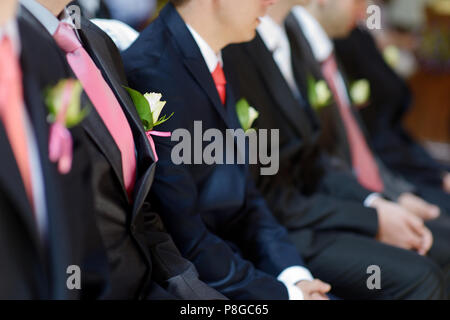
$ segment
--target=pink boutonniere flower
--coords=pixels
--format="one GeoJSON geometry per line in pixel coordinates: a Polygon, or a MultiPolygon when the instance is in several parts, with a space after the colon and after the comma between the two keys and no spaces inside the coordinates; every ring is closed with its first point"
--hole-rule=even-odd
{"type": "Polygon", "coordinates": [[[83,90],[80,82],[73,79],[63,79],[55,86],[46,90],[45,100],[47,108],[49,112],[48,121],[50,123],[49,140],[49,158],[51,162],[58,164],[58,171],[62,174],[67,174],[71,171],[73,156],[73,140],[69,129],[79,124],[86,116],[88,112],[88,108],[81,108],[81,95],[83,90]]]}

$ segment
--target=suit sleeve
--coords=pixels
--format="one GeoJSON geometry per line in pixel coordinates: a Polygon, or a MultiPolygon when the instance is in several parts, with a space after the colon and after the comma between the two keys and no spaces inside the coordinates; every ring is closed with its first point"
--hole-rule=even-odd
{"type": "MultiPolygon", "coordinates": [[[[200,276],[201,280],[230,299],[288,299],[288,293],[286,287],[270,274],[256,269],[254,265],[240,255],[237,249],[220,237],[209,230],[196,205],[199,197],[199,192],[191,172],[193,166],[183,165],[175,165],[171,159],[171,151],[174,145],[169,139],[154,137],[159,158],[152,190],[152,202],[155,206],[155,211],[160,212],[163,222],[183,256],[194,264],[200,276]]],[[[179,116],[175,116],[170,120],[157,128],[161,131],[173,131],[178,128],[188,128],[191,121],[187,112],[181,114],[186,107],[184,101],[178,98],[179,93],[169,72],[154,74],[157,70],[153,68],[133,70],[128,72],[128,79],[132,87],[142,92],[163,92],[164,96],[172,98],[163,111],[169,115],[173,111],[179,116]],[[156,77],[158,82],[154,83],[156,77]]]]}
{"type": "Polygon", "coordinates": [[[151,210],[148,202],[144,206],[145,212],[143,216],[144,221],[140,223],[143,227],[146,240],[151,257],[152,263],[152,279],[163,287],[167,291],[174,296],[180,299],[187,300],[221,300],[226,299],[222,294],[207,285],[199,279],[199,275],[194,265],[188,260],[183,257],[174,243],[172,238],[167,232],[159,215],[151,210]]]}
{"type": "Polygon", "coordinates": [[[260,269],[265,271],[276,277],[280,275],[283,270],[293,266],[305,266],[300,254],[293,244],[289,239],[287,231],[275,218],[264,199],[255,186],[252,178],[248,175],[247,180],[247,193],[244,220],[237,223],[245,229],[235,234],[239,236],[237,241],[245,251],[244,254],[249,257],[251,261],[257,261],[256,266],[260,269]]]}
{"type": "Polygon", "coordinates": [[[162,218],[183,256],[194,263],[199,273],[201,280],[231,299],[268,299],[287,298],[287,292],[283,285],[272,276],[256,269],[251,263],[238,255],[227,242],[208,230],[196,207],[196,201],[198,197],[198,191],[188,169],[183,166],[175,166],[170,159],[170,152],[171,148],[163,143],[157,142],[159,161],[152,192],[154,197],[153,202],[162,214],[162,218]]]}

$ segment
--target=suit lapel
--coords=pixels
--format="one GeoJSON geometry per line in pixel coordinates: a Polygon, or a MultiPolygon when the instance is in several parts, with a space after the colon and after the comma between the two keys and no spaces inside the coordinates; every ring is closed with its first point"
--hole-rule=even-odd
{"type": "MultiPolygon", "coordinates": [[[[300,60],[300,59],[304,60],[303,67],[317,80],[324,80],[320,64],[316,60],[311,47],[296,19],[292,13],[286,18],[286,28],[291,46],[295,55],[294,59],[300,60]]],[[[321,121],[324,117],[332,120],[332,124],[337,130],[336,134],[344,138],[339,139],[338,137],[334,137],[339,140],[343,154],[349,162],[350,148],[348,141],[344,123],[343,123],[336,103],[333,99],[332,105],[327,107],[320,111],[319,110],[321,121]]],[[[330,130],[330,128],[324,128],[324,130],[330,130]]]]}
{"type": "MultiPolygon", "coordinates": [[[[293,58],[299,59],[301,57],[304,61],[303,65],[306,66],[305,71],[309,72],[316,80],[320,80],[324,79],[321,69],[320,64],[316,60],[313,53],[311,48],[302,30],[292,12],[286,19],[286,29],[293,53],[293,58]]],[[[306,89],[306,83],[304,83],[302,89],[306,89]]]]}
{"type": "Polygon", "coordinates": [[[248,53],[257,66],[258,71],[265,82],[266,82],[271,94],[275,99],[286,117],[302,136],[305,138],[311,136],[311,126],[307,120],[307,116],[302,108],[300,102],[294,96],[291,90],[276,64],[271,53],[266,47],[260,36],[257,35],[256,39],[245,45],[248,53]]]}
{"type": "MultiPolygon", "coordinates": [[[[100,48],[107,48],[107,45],[101,37],[94,38],[95,33],[94,26],[88,21],[82,20],[82,28],[79,32],[83,41],[84,46],[102,72],[108,84],[111,88],[122,107],[132,130],[136,147],[139,151],[137,154],[137,178],[135,188],[133,206],[133,214],[135,215],[140,209],[149,191],[152,184],[155,167],[155,157],[145,133],[139,116],[129,95],[123,87],[120,80],[117,75],[116,66],[112,66],[112,60],[110,52],[104,51],[100,52],[100,48]],[[96,45],[97,41],[102,41],[101,45],[96,45]]],[[[114,160],[116,170],[122,170],[121,159],[116,155],[120,154],[117,148],[117,152],[110,152],[109,157],[114,160]]],[[[122,186],[124,186],[122,171],[118,171],[120,175],[122,186]]],[[[93,127],[90,126],[91,135],[94,135],[93,127]]],[[[105,134],[102,139],[109,139],[105,134]]],[[[97,116],[96,123],[101,119],[97,116]]],[[[122,191],[126,192],[125,187],[122,191]]],[[[108,150],[103,151],[108,153],[108,150]]],[[[108,134],[111,139],[113,138],[108,134]]]]}
{"type": "MultiPolygon", "coordinates": [[[[32,37],[37,32],[29,26],[28,22],[26,23],[19,19],[19,30],[22,46],[21,63],[23,74],[23,84],[24,100],[31,123],[34,135],[36,139],[38,154],[41,165],[42,174],[45,193],[45,204],[46,202],[48,224],[51,225],[56,213],[61,214],[61,209],[53,207],[58,196],[48,191],[55,181],[51,179],[51,169],[48,157],[48,150],[49,128],[46,120],[47,116],[45,106],[42,102],[44,98],[37,80],[34,77],[33,66],[40,63],[39,57],[33,54],[34,51],[33,42],[29,41],[29,37],[32,37]]],[[[33,226],[32,231],[34,235],[35,242],[41,248],[40,253],[43,253],[39,236],[37,230],[37,226],[32,215],[32,220],[33,226]]],[[[49,243],[51,243],[51,234],[49,234],[49,243]]],[[[21,188],[23,188],[23,183],[21,183],[21,188]]],[[[24,201],[29,206],[28,201],[24,201]]]]}
{"type": "Polygon", "coordinates": [[[0,123],[0,148],[2,151],[0,177],[0,184],[2,185],[2,189],[9,195],[15,205],[26,228],[32,239],[34,244],[39,243],[39,238],[37,232],[37,227],[33,216],[33,212],[30,204],[26,196],[25,188],[13,153],[5,130],[1,121],[0,123]]]}
{"type": "MultiPolygon", "coordinates": [[[[128,200],[128,196],[125,188],[121,155],[120,151],[111,134],[93,105],[91,105],[91,109],[87,118],[83,121],[82,125],[90,137],[95,143],[104,155],[107,160],[110,164],[120,183],[122,189],[122,193],[128,200]]],[[[99,65],[98,56],[93,56],[89,51],[89,54],[96,64],[98,67],[99,65]]],[[[79,30],[76,31],[82,39],[84,34],[79,30]]],[[[84,101],[89,101],[88,96],[83,97],[84,101]]]]}
{"type": "Polygon", "coordinates": [[[172,36],[178,44],[179,48],[183,55],[183,60],[184,64],[194,79],[205,92],[217,112],[229,128],[232,128],[232,124],[229,120],[224,105],[222,104],[211,74],[209,71],[199,48],[184,22],[177,12],[175,8],[169,3],[161,13],[161,16],[172,34],[172,36]]]}
{"type": "Polygon", "coordinates": [[[115,173],[121,184],[123,191],[124,195],[128,198],[124,185],[122,162],[121,155],[120,151],[111,135],[108,130],[103,121],[93,106],[92,106],[88,116],[82,123],[82,125],[91,139],[94,141],[112,167],[115,173]]]}
{"type": "MultiPolygon", "coordinates": [[[[57,297],[64,298],[66,290],[60,285],[66,281],[63,278],[66,274],[60,270],[65,270],[71,259],[72,249],[70,246],[71,240],[69,237],[70,233],[68,229],[67,216],[67,211],[63,209],[63,205],[61,202],[62,191],[59,182],[59,173],[57,172],[55,164],[50,163],[48,155],[49,126],[46,120],[47,116],[46,108],[43,102],[43,92],[41,92],[41,86],[34,76],[33,66],[39,63],[39,56],[34,55],[33,48],[26,40],[23,40],[22,65],[24,77],[23,79],[25,102],[30,118],[39,153],[39,157],[41,166],[45,196],[47,223],[47,234],[43,243],[37,234],[37,227],[34,225],[35,242],[39,248],[39,252],[43,265],[47,265],[47,271],[51,273],[53,287],[52,290],[53,297],[57,297]]],[[[21,30],[21,38],[26,39],[32,30],[21,30]]]]}

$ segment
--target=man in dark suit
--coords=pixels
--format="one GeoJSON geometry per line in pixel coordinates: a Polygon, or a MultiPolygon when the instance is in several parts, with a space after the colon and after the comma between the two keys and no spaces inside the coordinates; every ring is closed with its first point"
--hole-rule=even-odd
{"type": "MultiPolygon", "coordinates": [[[[371,161],[375,162],[371,171],[376,172],[375,176],[381,180],[383,194],[388,198],[395,201],[424,219],[433,219],[439,216],[440,212],[438,207],[425,201],[417,196],[418,190],[414,185],[390,171],[370,148],[371,147],[365,136],[365,129],[356,112],[350,107],[352,120],[356,123],[357,133],[363,148],[371,161]]],[[[319,57],[325,61],[318,62],[315,53],[325,55],[321,52],[330,52],[330,56],[334,57],[331,42],[321,25],[315,22],[315,18],[310,18],[310,14],[300,7],[296,7],[291,15],[287,20],[287,29],[293,47],[303,58],[307,73],[317,80],[324,79],[323,67],[328,57],[319,57]],[[321,46],[311,40],[313,36],[305,37],[313,32],[320,32],[325,40],[326,45],[321,46]],[[313,26],[311,31],[304,31],[309,26],[313,26]],[[318,49],[313,50],[312,44],[318,49]],[[306,22],[301,25],[306,16],[306,22]]],[[[355,167],[355,155],[364,154],[352,146],[348,133],[348,126],[343,120],[341,112],[346,109],[338,108],[339,104],[335,103],[335,98],[328,107],[321,108],[318,112],[322,120],[325,129],[322,134],[321,143],[330,153],[343,161],[344,166],[350,166],[356,172],[360,172],[357,177],[360,183],[363,177],[362,172],[368,172],[355,167]]],[[[341,70],[338,70],[338,86],[342,90],[343,102],[348,101],[346,85],[343,79],[341,70]]],[[[343,23],[343,28],[349,32],[347,24],[343,23]]],[[[373,185],[367,187],[372,191],[373,185]]],[[[339,30],[339,26],[335,30],[339,30]]]]}
{"type": "Polygon", "coordinates": [[[380,195],[370,196],[371,192],[361,187],[349,171],[335,172],[329,169],[329,159],[319,147],[318,140],[321,130],[320,125],[307,99],[306,74],[297,59],[291,60],[292,53],[283,24],[292,7],[307,1],[280,0],[261,21],[256,39],[246,44],[233,45],[224,50],[224,61],[229,66],[233,66],[237,76],[237,89],[259,113],[257,129],[280,129],[280,174],[273,176],[254,175],[258,185],[279,221],[287,227],[290,235],[300,252],[305,252],[304,258],[315,273],[333,285],[333,293],[342,298],[405,299],[430,297],[422,295],[428,284],[419,282],[413,285],[417,290],[405,291],[405,286],[412,285],[411,279],[419,280],[421,274],[429,272],[424,270],[437,267],[415,254],[391,246],[412,249],[408,246],[409,236],[416,237],[419,245],[423,241],[409,226],[409,219],[420,220],[407,213],[399,206],[381,199],[380,195]],[[406,270],[405,260],[414,259],[410,263],[425,268],[414,275],[408,272],[384,282],[382,290],[372,291],[366,287],[366,269],[372,259],[376,260],[386,274],[398,274],[397,270],[406,270]],[[364,208],[363,203],[367,198],[374,203],[381,200],[381,204],[369,205],[378,209],[364,208]],[[343,273],[351,275],[354,281],[339,277],[343,273]],[[396,219],[403,215],[405,220],[401,223],[396,219]],[[391,242],[393,236],[405,233],[391,242]]]}
{"type": "Polygon", "coordinates": [[[73,160],[71,170],[61,175],[57,165],[49,160],[49,132],[48,113],[44,101],[44,91],[65,77],[53,53],[42,42],[43,38],[32,26],[22,19],[15,20],[12,15],[17,1],[6,0],[0,3],[0,65],[0,119],[0,149],[2,155],[0,169],[0,261],[0,299],[95,299],[101,296],[106,289],[108,278],[108,267],[106,254],[93,213],[93,203],[90,185],[91,171],[88,154],[84,147],[86,138],[80,126],[70,130],[73,140],[73,160]],[[21,144],[26,147],[21,151],[21,144]]]}
{"type": "MultiPolygon", "coordinates": [[[[380,192],[387,198],[398,202],[412,213],[425,221],[427,226],[432,230],[435,240],[433,249],[438,251],[430,255],[445,269],[448,264],[448,258],[445,254],[448,241],[448,217],[441,215],[432,216],[425,213],[429,210],[416,210],[422,207],[426,208],[429,204],[416,196],[411,197],[412,193],[417,192],[414,186],[391,173],[375,155],[365,139],[363,128],[357,115],[348,103],[346,84],[338,68],[335,68],[335,75],[325,75],[334,56],[332,42],[328,39],[328,34],[344,34],[353,28],[351,24],[345,21],[353,11],[348,8],[341,8],[341,4],[330,1],[319,3],[313,0],[306,10],[301,7],[295,7],[292,14],[287,19],[286,24],[292,48],[297,52],[293,55],[299,60],[295,63],[303,64],[307,73],[317,79],[326,79],[335,100],[328,106],[318,110],[324,130],[321,143],[323,147],[332,155],[339,159],[339,162],[348,168],[352,168],[359,180],[365,171],[355,166],[355,157],[366,153],[367,164],[371,159],[373,172],[379,173],[382,188],[380,192]],[[327,19],[331,14],[340,18],[331,20],[327,19]],[[355,138],[355,134],[360,136],[355,138]],[[356,138],[358,143],[354,143],[356,138]]],[[[353,1],[346,4],[352,6],[353,1]]]]}
{"type": "Polygon", "coordinates": [[[335,40],[336,53],[347,75],[354,79],[367,79],[370,84],[371,92],[370,103],[359,111],[368,131],[368,137],[375,151],[389,168],[413,183],[423,196],[430,201],[437,204],[450,212],[450,167],[439,163],[430,156],[425,149],[415,141],[402,125],[402,120],[410,105],[412,99],[410,91],[406,84],[385,61],[371,34],[363,25],[354,29],[350,35],[346,38],[335,40]]]}
{"type": "MultiPolygon", "coordinates": [[[[102,73],[95,76],[101,82],[109,100],[107,113],[102,107],[103,103],[97,95],[101,91],[92,92],[90,86],[81,81],[93,105],[83,127],[90,138],[89,147],[94,168],[94,175],[92,182],[98,224],[106,246],[111,269],[111,281],[109,289],[103,298],[114,299],[210,299],[219,299],[224,297],[200,281],[194,266],[182,257],[169,235],[165,232],[159,217],[153,210],[147,196],[152,184],[155,167],[154,156],[132,101],[122,86],[126,84],[121,69],[121,60],[116,48],[105,34],[86,20],[82,20],[82,30],[68,29],[81,50],[82,46],[88,60],[86,67],[98,67],[102,73]],[[125,128],[123,135],[130,135],[129,143],[134,144],[130,158],[134,160],[134,169],[127,171],[134,174],[134,179],[130,179],[130,175],[125,173],[125,167],[130,168],[130,163],[125,161],[123,155],[127,152],[123,140],[119,140],[108,117],[111,112],[122,115],[121,128],[125,128]]],[[[30,12],[28,19],[33,20],[46,36],[48,45],[60,55],[60,59],[79,77],[79,65],[75,64],[68,66],[63,52],[59,50],[51,35],[57,34],[61,23],[56,17],[67,5],[68,1],[21,1],[30,12]]],[[[57,42],[61,44],[61,39],[55,36],[57,42]]]]}
{"type": "MultiPolygon", "coordinates": [[[[171,154],[177,143],[167,138],[157,138],[156,142],[159,158],[152,193],[163,220],[183,255],[195,264],[202,280],[231,299],[323,299],[330,286],[314,279],[306,268],[294,245],[289,241],[286,230],[277,223],[265,202],[254,186],[247,164],[236,164],[235,156],[225,166],[222,161],[226,155],[235,154],[236,145],[231,141],[224,149],[220,148],[220,160],[210,165],[205,164],[201,159],[203,152],[190,144],[186,148],[185,153],[194,155],[196,165],[191,165],[191,158],[176,166],[171,154]]],[[[142,92],[162,92],[167,102],[165,112],[175,115],[160,127],[162,131],[172,131],[182,128],[173,135],[182,134],[198,138],[199,125],[206,130],[210,129],[225,137],[225,130],[240,128],[235,110],[236,100],[231,86],[227,84],[228,72],[221,60],[221,50],[228,44],[252,39],[259,21],[257,17],[263,16],[271,0],[221,0],[217,1],[201,0],[174,0],[165,7],[156,21],[143,31],[138,39],[124,54],[125,67],[131,86],[142,92]]]]}

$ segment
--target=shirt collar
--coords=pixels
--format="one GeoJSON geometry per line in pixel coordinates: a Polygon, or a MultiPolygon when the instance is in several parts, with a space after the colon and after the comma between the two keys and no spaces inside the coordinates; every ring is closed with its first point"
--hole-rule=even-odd
{"type": "Polygon", "coordinates": [[[34,0],[20,0],[20,2],[47,30],[52,36],[57,30],[59,24],[59,20],[46,8],[36,1],[34,0]]]}
{"type": "Polygon", "coordinates": [[[17,20],[14,18],[7,22],[4,26],[4,27],[0,28],[0,41],[4,38],[2,37],[8,36],[12,43],[14,52],[19,56],[21,52],[21,48],[19,31],[17,23],[17,20]]]}
{"type": "Polygon", "coordinates": [[[317,61],[322,62],[326,60],[334,51],[334,47],[332,42],[320,24],[307,10],[300,6],[295,6],[292,10],[292,12],[299,23],[305,36],[311,47],[314,55],[317,61]]]}
{"type": "Polygon", "coordinates": [[[261,22],[257,28],[258,33],[261,37],[267,48],[272,52],[276,51],[282,44],[283,40],[287,40],[287,36],[284,29],[278,24],[269,16],[267,16],[260,18],[261,22]]]}
{"type": "Polygon", "coordinates": [[[213,73],[217,67],[218,63],[222,68],[223,66],[223,62],[222,55],[221,51],[218,56],[214,51],[204,39],[189,25],[187,25],[187,26],[198,46],[207,65],[210,72],[211,73],[213,73]]]}
{"type": "MultiPolygon", "coordinates": [[[[56,17],[46,8],[36,1],[34,0],[20,0],[20,2],[25,8],[29,10],[34,17],[44,26],[51,35],[54,35],[56,32],[60,22],[60,20],[56,17]]],[[[73,25],[72,19],[70,17],[65,8],[63,14],[63,15],[61,20],[71,25],[73,25]]]]}

